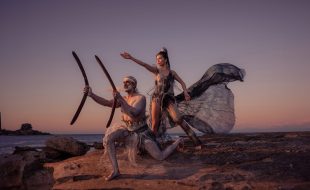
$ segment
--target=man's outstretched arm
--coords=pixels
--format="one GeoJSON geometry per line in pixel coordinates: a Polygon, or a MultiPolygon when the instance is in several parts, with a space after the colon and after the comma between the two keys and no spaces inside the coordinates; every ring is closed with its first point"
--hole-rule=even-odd
{"type": "MultiPolygon", "coordinates": [[[[87,86],[84,89],[84,93],[87,93],[89,97],[90,97],[96,102],[101,105],[109,107],[112,107],[113,105],[113,101],[115,100],[111,99],[113,100],[108,100],[95,94],[94,92],[93,94],[91,87],[87,86]]],[[[120,104],[118,103],[117,102],[116,107],[120,107],[120,104]]]]}

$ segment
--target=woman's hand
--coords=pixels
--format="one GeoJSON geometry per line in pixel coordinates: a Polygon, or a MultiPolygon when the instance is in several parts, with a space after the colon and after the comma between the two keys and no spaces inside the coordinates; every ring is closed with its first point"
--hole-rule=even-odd
{"type": "Polygon", "coordinates": [[[91,97],[93,93],[92,94],[92,90],[91,87],[87,86],[85,86],[84,91],[84,93],[91,97]]]}
{"type": "Polygon", "coordinates": [[[186,91],[184,91],[184,96],[186,101],[190,101],[191,99],[191,98],[188,92],[186,91]]]}
{"type": "Polygon", "coordinates": [[[120,54],[124,59],[132,59],[133,58],[129,53],[125,52],[120,54]]]}

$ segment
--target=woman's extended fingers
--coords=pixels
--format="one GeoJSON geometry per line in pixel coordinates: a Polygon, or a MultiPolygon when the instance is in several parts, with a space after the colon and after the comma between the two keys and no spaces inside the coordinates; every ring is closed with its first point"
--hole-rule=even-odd
{"type": "Polygon", "coordinates": [[[129,53],[125,52],[124,52],[120,54],[124,59],[131,59],[131,55],[129,53]]]}
{"type": "Polygon", "coordinates": [[[184,92],[185,99],[186,101],[190,101],[191,99],[190,95],[186,92],[185,94],[184,92]]]}
{"type": "Polygon", "coordinates": [[[191,99],[191,97],[190,96],[186,96],[185,99],[186,101],[190,101],[191,99]]]}

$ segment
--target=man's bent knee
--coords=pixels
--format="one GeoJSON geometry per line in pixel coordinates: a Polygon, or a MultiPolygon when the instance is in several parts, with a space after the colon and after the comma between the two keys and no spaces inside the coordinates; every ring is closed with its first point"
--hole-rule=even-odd
{"type": "Polygon", "coordinates": [[[154,157],[156,160],[163,161],[164,159],[164,158],[163,154],[156,154],[158,155],[154,155],[154,157]]]}

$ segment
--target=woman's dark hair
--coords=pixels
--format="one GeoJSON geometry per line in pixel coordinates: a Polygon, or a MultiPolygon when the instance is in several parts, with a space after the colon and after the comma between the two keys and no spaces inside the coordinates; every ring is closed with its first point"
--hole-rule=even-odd
{"type": "Polygon", "coordinates": [[[156,55],[156,56],[160,55],[165,59],[167,60],[167,65],[170,70],[170,63],[168,55],[168,52],[166,48],[164,46],[156,55]]]}

